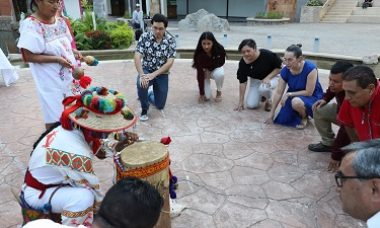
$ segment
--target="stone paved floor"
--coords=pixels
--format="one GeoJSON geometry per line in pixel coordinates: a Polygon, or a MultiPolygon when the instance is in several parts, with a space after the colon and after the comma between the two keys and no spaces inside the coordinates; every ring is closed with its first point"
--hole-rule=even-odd
{"type": "MultiPolygon", "coordinates": [[[[341,210],[340,201],[335,190],[335,182],[331,173],[326,172],[329,155],[312,153],[307,150],[307,144],[319,141],[318,134],[312,124],[302,131],[278,126],[262,124],[268,114],[262,110],[245,110],[239,113],[232,111],[238,100],[238,83],[235,77],[237,62],[228,61],[225,67],[226,76],[223,91],[223,99],[221,103],[210,102],[203,104],[197,104],[198,91],[195,72],[191,67],[191,62],[187,60],[176,60],[170,78],[170,90],[164,117],[152,107],[149,113],[150,121],[143,123],[138,123],[134,131],[145,139],[158,141],[162,136],[170,135],[173,140],[169,147],[172,160],[172,169],[179,179],[178,202],[188,206],[182,215],[172,220],[173,228],[254,227],[272,228],[316,227],[364,227],[363,223],[357,221],[344,214],[341,210]]],[[[29,69],[23,69],[19,71],[21,79],[11,87],[0,87],[0,177],[0,227],[17,227],[21,222],[20,208],[12,195],[10,188],[20,188],[31,148],[33,143],[44,129],[39,104],[37,100],[33,81],[29,69]]],[[[114,88],[125,93],[131,106],[139,113],[139,104],[136,99],[135,78],[136,72],[132,61],[120,61],[116,62],[102,62],[99,66],[86,69],[86,73],[94,78],[94,84],[114,88]]],[[[111,185],[113,176],[111,160],[96,161],[96,171],[105,190],[111,185]]],[[[325,72],[321,77],[322,85],[327,86],[327,77],[325,72]]]]}

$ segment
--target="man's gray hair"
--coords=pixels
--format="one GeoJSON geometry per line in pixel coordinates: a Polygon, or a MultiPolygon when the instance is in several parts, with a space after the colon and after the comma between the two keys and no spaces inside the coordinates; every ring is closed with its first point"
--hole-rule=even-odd
{"type": "Polygon", "coordinates": [[[357,175],[363,177],[376,178],[380,178],[380,139],[376,139],[372,140],[353,143],[343,148],[344,151],[349,152],[354,152],[355,154],[352,162],[352,166],[357,175]]]}

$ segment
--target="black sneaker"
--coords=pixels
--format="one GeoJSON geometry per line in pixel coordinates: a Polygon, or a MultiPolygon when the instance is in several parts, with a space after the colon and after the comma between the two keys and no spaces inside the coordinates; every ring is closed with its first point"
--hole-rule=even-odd
{"type": "Polygon", "coordinates": [[[330,152],[332,151],[332,147],[331,146],[327,146],[323,144],[320,142],[321,143],[313,144],[309,144],[308,147],[309,150],[315,152],[330,152]]]}

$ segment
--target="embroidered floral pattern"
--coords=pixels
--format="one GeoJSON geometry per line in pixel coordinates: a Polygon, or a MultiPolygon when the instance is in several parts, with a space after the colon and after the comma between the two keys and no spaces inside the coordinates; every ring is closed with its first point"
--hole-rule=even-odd
{"type": "Polygon", "coordinates": [[[88,157],[83,156],[66,152],[64,151],[59,150],[50,148],[47,148],[46,156],[46,160],[47,164],[49,164],[59,166],[63,166],[71,168],[72,170],[76,170],[82,172],[91,173],[93,174],[94,172],[91,159],[88,157]]]}
{"type": "Polygon", "coordinates": [[[165,35],[160,43],[156,42],[154,37],[153,32],[149,32],[143,34],[140,39],[135,50],[140,53],[144,56],[142,63],[143,69],[147,69],[149,72],[153,72],[158,69],[167,62],[167,59],[171,58],[175,58],[176,54],[175,47],[176,49],[176,44],[174,38],[165,34],[165,35]]]}

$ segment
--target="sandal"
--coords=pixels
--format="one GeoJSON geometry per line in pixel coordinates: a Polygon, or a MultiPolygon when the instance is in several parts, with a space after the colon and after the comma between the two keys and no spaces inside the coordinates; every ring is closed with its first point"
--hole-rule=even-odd
{"type": "Polygon", "coordinates": [[[268,112],[270,112],[272,108],[272,105],[270,101],[268,100],[267,100],[264,105],[264,110],[268,112]]]}
{"type": "Polygon", "coordinates": [[[215,102],[221,102],[222,101],[222,97],[221,96],[222,92],[221,91],[217,91],[215,99],[215,102]]]}
{"type": "Polygon", "coordinates": [[[205,95],[200,95],[198,99],[198,103],[203,103],[208,101],[210,100],[206,98],[205,95]]]}
{"type": "Polygon", "coordinates": [[[308,118],[306,117],[304,117],[304,119],[303,117],[300,123],[301,124],[296,125],[296,128],[301,130],[305,128],[306,127],[308,122],[308,118]]]}

